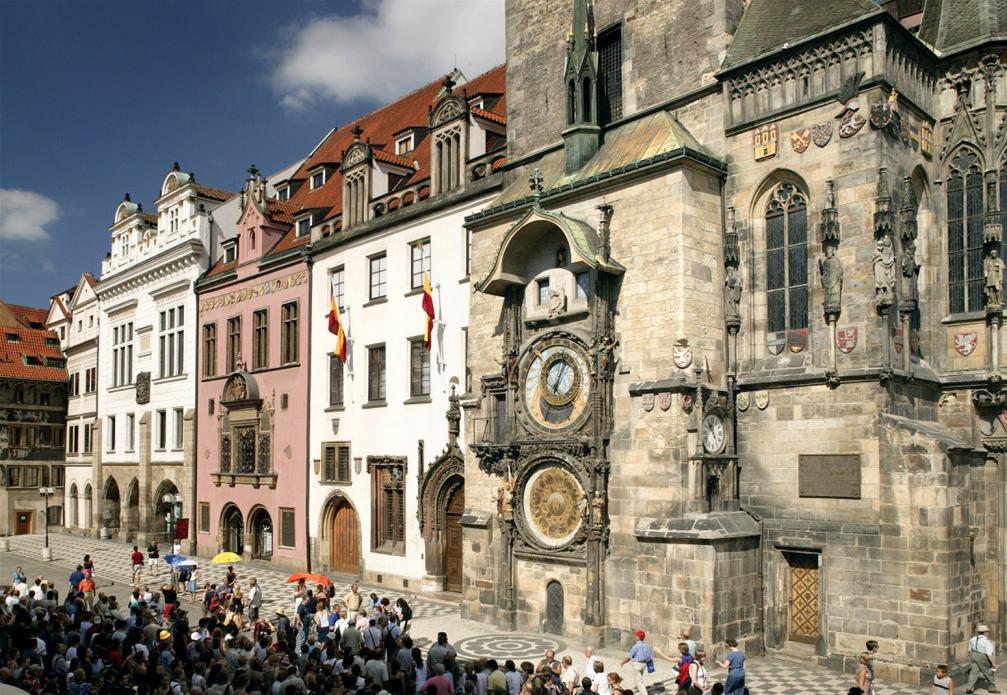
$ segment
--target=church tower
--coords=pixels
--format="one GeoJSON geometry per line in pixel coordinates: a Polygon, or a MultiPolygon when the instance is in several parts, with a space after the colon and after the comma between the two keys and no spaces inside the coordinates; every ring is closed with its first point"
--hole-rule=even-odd
{"type": "Polygon", "coordinates": [[[567,38],[567,51],[564,72],[564,79],[566,94],[566,127],[562,134],[564,143],[566,172],[571,173],[579,169],[597,153],[600,144],[601,130],[598,121],[598,57],[592,0],[574,0],[572,31],[567,38]]]}

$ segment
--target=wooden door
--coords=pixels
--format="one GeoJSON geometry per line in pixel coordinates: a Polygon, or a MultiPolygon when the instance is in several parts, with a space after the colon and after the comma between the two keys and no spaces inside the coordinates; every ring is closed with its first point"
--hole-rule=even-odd
{"type": "Polygon", "coordinates": [[[361,572],[360,527],[356,512],[348,503],[342,502],[334,512],[331,531],[330,560],[330,567],[331,571],[356,575],[361,572]]]}
{"type": "Polygon", "coordinates": [[[464,508],[464,488],[460,488],[452,494],[447,506],[445,525],[445,562],[446,590],[457,592],[462,591],[463,579],[462,549],[463,539],[461,520],[464,508]]]}
{"type": "Polygon", "coordinates": [[[565,609],[564,592],[562,585],[556,581],[551,581],[546,588],[546,611],[545,620],[543,626],[544,631],[555,634],[563,634],[565,609]]]}
{"type": "Polygon", "coordinates": [[[814,644],[820,635],[819,616],[819,556],[815,554],[794,553],[787,556],[790,578],[790,605],[789,640],[814,644]]]}
{"type": "Polygon", "coordinates": [[[16,523],[15,534],[18,535],[32,533],[32,527],[33,511],[15,511],[16,523]]]}

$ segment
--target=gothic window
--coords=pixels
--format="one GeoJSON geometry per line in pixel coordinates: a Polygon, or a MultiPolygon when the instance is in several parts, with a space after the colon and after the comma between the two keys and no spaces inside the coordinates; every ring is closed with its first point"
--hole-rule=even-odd
{"type": "Polygon", "coordinates": [[[404,487],[405,461],[396,457],[381,457],[382,461],[378,463],[369,462],[372,480],[372,546],[376,551],[397,554],[404,554],[404,487]]]}
{"type": "Polygon", "coordinates": [[[282,305],[281,310],[281,364],[297,363],[299,359],[299,304],[296,300],[282,305]]]}
{"type": "Polygon", "coordinates": [[[344,400],[344,386],[343,363],[341,359],[335,355],[329,355],[329,407],[342,407],[344,400]]]}
{"type": "Polygon", "coordinates": [[[235,427],[234,432],[235,448],[234,457],[235,471],[240,474],[251,474],[255,472],[256,437],[255,436],[255,427],[235,427]]]}
{"type": "MultiPolygon", "coordinates": [[[[623,114],[622,83],[622,60],[621,27],[616,26],[599,34],[597,41],[598,46],[600,99],[599,100],[599,124],[604,125],[620,119],[623,114]]],[[[590,110],[585,109],[585,116],[590,115],[590,110]]]]}
{"type": "Polygon", "coordinates": [[[350,472],[350,442],[331,442],[323,444],[322,451],[322,458],[321,481],[328,483],[351,483],[350,472]]]}
{"type": "Polygon", "coordinates": [[[252,369],[263,369],[268,367],[268,315],[266,309],[258,310],[253,313],[253,336],[252,369]]]}
{"type": "Polygon", "coordinates": [[[807,265],[808,215],[805,195],[792,184],[784,183],[775,189],[766,210],[767,256],[767,294],[768,314],[767,331],[772,332],[808,328],[808,270],[807,265]]]}
{"type": "Polygon", "coordinates": [[[210,377],[215,376],[217,371],[216,348],[216,323],[211,323],[203,326],[203,377],[210,377]]]}
{"type": "Polygon", "coordinates": [[[983,288],[983,177],[976,155],[969,150],[963,149],[952,160],[947,184],[949,289],[949,308],[951,313],[982,310],[985,303],[983,288]]]}
{"type": "Polygon", "coordinates": [[[227,324],[228,333],[227,338],[227,367],[229,373],[237,370],[240,358],[241,344],[241,316],[228,319],[227,324]]]}

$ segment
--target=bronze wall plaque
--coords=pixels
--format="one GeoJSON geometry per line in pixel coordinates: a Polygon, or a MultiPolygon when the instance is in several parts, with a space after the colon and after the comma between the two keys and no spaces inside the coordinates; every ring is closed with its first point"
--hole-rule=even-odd
{"type": "Polygon", "coordinates": [[[824,498],[861,499],[861,463],[859,454],[849,454],[847,455],[799,455],[799,496],[803,498],[824,498]]]}

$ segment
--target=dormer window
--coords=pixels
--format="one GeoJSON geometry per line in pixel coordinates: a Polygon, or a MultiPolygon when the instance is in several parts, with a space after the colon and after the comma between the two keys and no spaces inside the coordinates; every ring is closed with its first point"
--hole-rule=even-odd
{"type": "Polygon", "coordinates": [[[400,138],[396,140],[395,153],[398,155],[406,154],[414,149],[414,137],[412,133],[408,135],[400,138]]]}
{"type": "Polygon", "coordinates": [[[9,332],[5,334],[7,342],[13,343],[17,343],[21,342],[20,336],[16,333],[9,332]]]}
{"type": "Polygon", "coordinates": [[[237,260],[237,249],[236,240],[230,240],[224,244],[224,263],[231,263],[237,260]]]}
{"type": "Polygon", "coordinates": [[[310,234],[311,226],[312,224],[311,217],[308,217],[297,221],[297,236],[302,237],[310,234]]]}
{"type": "Polygon", "coordinates": [[[290,190],[289,186],[285,186],[277,189],[277,193],[279,201],[288,201],[290,197],[290,190]]]}
{"type": "Polygon", "coordinates": [[[311,174],[311,182],[310,186],[311,190],[314,190],[321,187],[325,183],[326,179],[326,173],[324,169],[322,169],[311,174]]]}

